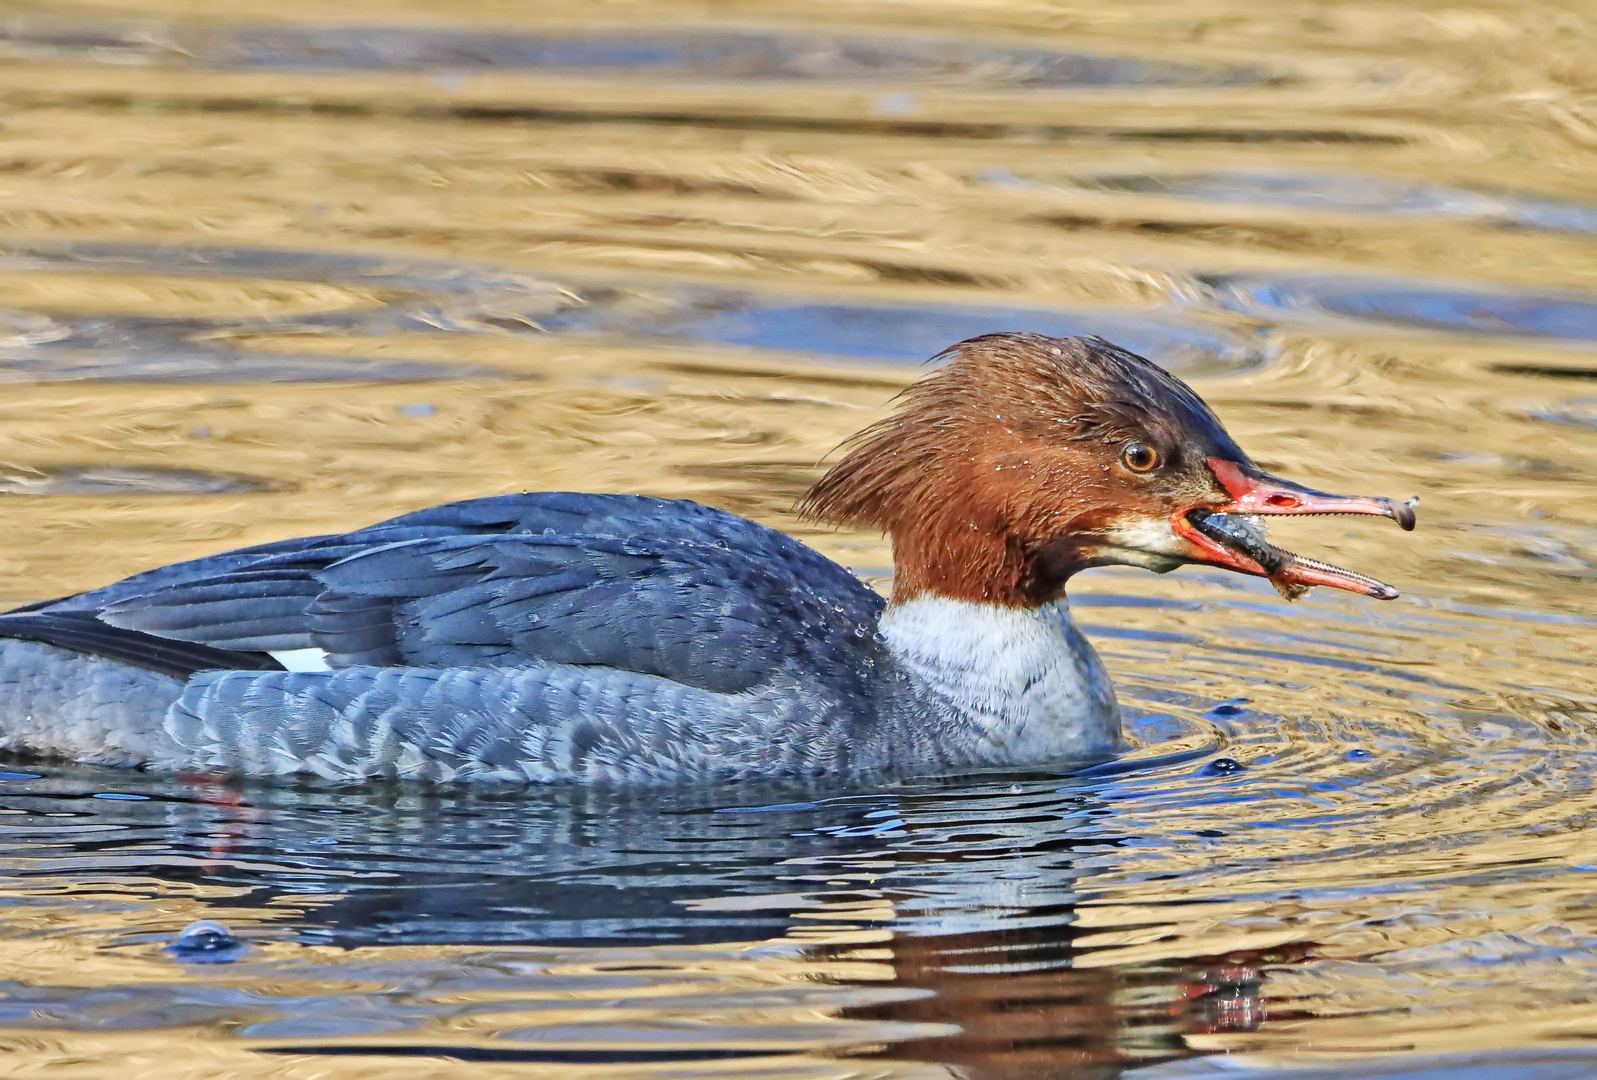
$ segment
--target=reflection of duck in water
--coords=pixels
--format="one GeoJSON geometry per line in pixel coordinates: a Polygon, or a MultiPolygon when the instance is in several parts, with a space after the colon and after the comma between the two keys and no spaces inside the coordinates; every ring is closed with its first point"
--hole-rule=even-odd
{"type": "Polygon", "coordinates": [[[469,500],[417,512],[350,533],[276,542],[149,571],[113,585],[0,615],[0,727],[6,748],[91,761],[231,773],[639,783],[1011,763],[1109,754],[1119,746],[1119,712],[1104,668],[1069,616],[1063,586],[1077,570],[1118,562],[1162,572],[1197,562],[1267,577],[1288,597],[1320,584],[1390,599],[1390,586],[1271,547],[1257,515],[1341,513],[1387,515],[1412,528],[1413,512],[1387,500],[1321,495],[1262,474],[1191,389],[1153,364],[1100,340],[1001,334],[956,345],[943,368],[910,388],[898,413],[861,433],[846,456],[810,491],[803,506],[814,518],[891,533],[897,574],[891,604],[821,555],[780,533],[706,506],[634,496],[539,493],[469,500]]]}
{"type": "Polygon", "coordinates": [[[1219,956],[1179,956],[1133,963],[1112,963],[1113,950],[1082,950],[1076,940],[1093,931],[1065,925],[987,930],[950,936],[896,935],[877,951],[889,952],[893,977],[882,984],[925,992],[841,1011],[845,1019],[958,1026],[959,1033],[890,1044],[874,1055],[884,1059],[935,1061],[963,1080],[1112,1080],[1133,1066],[1194,1055],[1189,1036],[1254,1031],[1264,1022],[1266,1001],[1260,990],[1268,968],[1299,962],[1313,955],[1313,944],[1301,941],[1266,950],[1238,949],[1219,956]]]}

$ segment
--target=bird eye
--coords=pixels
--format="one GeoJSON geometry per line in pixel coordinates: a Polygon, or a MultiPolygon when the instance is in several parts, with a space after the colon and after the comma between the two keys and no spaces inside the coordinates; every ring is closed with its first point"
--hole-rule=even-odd
{"type": "Polygon", "coordinates": [[[1161,463],[1161,458],[1157,450],[1141,442],[1134,442],[1126,446],[1122,453],[1122,460],[1126,467],[1134,472],[1143,473],[1151,471],[1161,463]]]}

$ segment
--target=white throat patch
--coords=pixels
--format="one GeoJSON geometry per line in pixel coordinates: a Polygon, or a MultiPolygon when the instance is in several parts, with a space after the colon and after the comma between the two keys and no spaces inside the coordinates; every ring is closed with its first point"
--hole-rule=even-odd
{"type": "Polygon", "coordinates": [[[1097,655],[1076,626],[1064,599],[1036,608],[1018,608],[925,595],[887,609],[879,623],[882,636],[895,656],[941,704],[978,726],[997,760],[1027,761],[1056,757],[1102,755],[1120,748],[1120,717],[1111,682],[1097,655]]]}

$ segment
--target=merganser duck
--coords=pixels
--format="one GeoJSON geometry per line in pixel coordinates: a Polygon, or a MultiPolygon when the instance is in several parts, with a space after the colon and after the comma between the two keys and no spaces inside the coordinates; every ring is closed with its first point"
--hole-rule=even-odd
{"type": "Polygon", "coordinates": [[[97,589],[0,613],[0,749],[87,762],[216,774],[646,784],[894,770],[920,771],[1107,757],[1121,747],[1121,715],[1105,668],[1072,619],[1063,591],[1072,574],[1095,565],[1126,564],[1163,573],[1193,562],[1268,578],[1289,599],[1318,584],[1389,600],[1390,585],[1271,546],[1260,519],[1265,515],[1372,514],[1414,527],[1409,504],[1323,494],[1261,473],[1192,389],[1159,367],[1104,340],[1009,333],[972,338],[947,350],[942,367],[904,391],[899,411],[855,436],[844,457],[807,493],[800,510],[817,520],[890,534],[896,575],[888,602],[842,567],[784,534],[706,505],[641,496],[544,492],[471,499],[407,514],[349,533],[272,542],[151,570],[97,589]]]}

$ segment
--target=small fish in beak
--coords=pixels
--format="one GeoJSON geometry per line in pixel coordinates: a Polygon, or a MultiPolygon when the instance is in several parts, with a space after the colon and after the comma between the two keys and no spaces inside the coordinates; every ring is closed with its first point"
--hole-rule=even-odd
{"type": "Polygon", "coordinates": [[[1406,532],[1415,528],[1417,497],[1401,503],[1391,499],[1341,496],[1314,491],[1223,459],[1211,458],[1207,463],[1233,500],[1222,507],[1196,507],[1177,514],[1172,526],[1206,551],[1202,561],[1267,578],[1286,600],[1297,599],[1319,584],[1385,600],[1397,598],[1399,590],[1374,578],[1296,554],[1271,544],[1263,517],[1344,514],[1392,517],[1406,532]]]}

